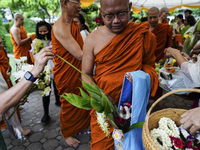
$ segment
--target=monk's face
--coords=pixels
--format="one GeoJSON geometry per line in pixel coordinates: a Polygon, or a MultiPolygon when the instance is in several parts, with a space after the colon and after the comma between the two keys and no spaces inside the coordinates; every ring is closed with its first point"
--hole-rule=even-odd
{"type": "Polygon", "coordinates": [[[168,15],[169,15],[169,11],[164,11],[166,12],[161,12],[161,16],[163,19],[167,19],[168,15]]]}
{"type": "Polygon", "coordinates": [[[154,11],[156,12],[148,12],[148,21],[150,25],[150,26],[154,28],[155,27],[158,25],[159,16],[158,12],[154,11]]]}
{"type": "Polygon", "coordinates": [[[79,17],[79,13],[81,10],[81,5],[80,0],[69,0],[67,3],[67,9],[69,16],[73,18],[78,17],[79,17]]]}
{"type": "Polygon", "coordinates": [[[16,20],[17,24],[21,26],[23,26],[24,22],[24,17],[23,16],[19,16],[16,20]]]}
{"type": "Polygon", "coordinates": [[[117,34],[118,33],[122,32],[125,28],[129,20],[129,11],[131,7],[132,4],[130,3],[126,0],[102,0],[101,5],[100,11],[105,25],[110,31],[117,34]]]}

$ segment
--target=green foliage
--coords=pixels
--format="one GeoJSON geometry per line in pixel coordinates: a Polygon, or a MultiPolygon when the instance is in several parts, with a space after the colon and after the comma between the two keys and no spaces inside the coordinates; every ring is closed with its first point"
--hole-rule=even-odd
{"type": "Polygon", "coordinates": [[[0,14],[0,37],[4,42],[5,40],[5,36],[7,33],[7,31],[3,25],[2,17],[3,18],[0,14]]]}
{"type": "Polygon", "coordinates": [[[7,23],[3,23],[3,25],[9,34],[10,27],[10,24],[12,23],[8,22],[7,23]]]}
{"type": "Polygon", "coordinates": [[[27,18],[25,18],[24,21],[24,25],[23,25],[25,28],[27,32],[36,32],[36,23],[33,21],[27,18]]]}

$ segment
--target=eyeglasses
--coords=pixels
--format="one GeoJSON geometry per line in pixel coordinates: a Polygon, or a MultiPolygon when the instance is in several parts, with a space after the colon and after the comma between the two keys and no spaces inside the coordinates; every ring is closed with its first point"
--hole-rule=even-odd
{"type": "Polygon", "coordinates": [[[69,2],[71,2],[76,3],[76,4],[81,6],[83,4],[78,1],[69,0],[69,2]]]}
{"type": "MultiPolygon", "coordinates": [[[[115,15],[116,14],[106,14],[102,16],[108,21],[113,21],[115,17],[115,15]]],[[[125,18],[126,16],[125,17],[126,13],[130,12],[128,11],[124,11],[122,12],[121,12],[117,14],[116,13],[117,16],[120,20],[125,18]]]]}

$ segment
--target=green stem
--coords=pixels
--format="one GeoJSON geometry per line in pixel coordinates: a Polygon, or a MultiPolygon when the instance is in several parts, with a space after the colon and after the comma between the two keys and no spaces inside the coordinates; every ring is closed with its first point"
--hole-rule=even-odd
{"type": "Polygon", "coordinates": [[[90,77],[85,74],[77,68],[70,63],[66,60],[64,59],[60,56],[54,53],[56,56],[62,60],[75,69],[80,73],[82,74],[87,78],[93,82],[93,84],[95,84],[91,79],[90,77]]]}

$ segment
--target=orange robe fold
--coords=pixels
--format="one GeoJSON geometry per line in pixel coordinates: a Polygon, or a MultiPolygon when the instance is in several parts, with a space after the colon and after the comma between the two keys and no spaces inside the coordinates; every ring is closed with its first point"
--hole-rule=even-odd
{"type": "MultiPolygon", "coordinates": [[[[29,41],[22,45],[21,46],[17,44],[10,30],[11,40],[11,41],[13,45],[13,50],[14,56],[16,59],[20,59],[21,56],[27,56],[27,62],[30,64],[32,64],[31,57],[30,59],[29,51],[31,48],[31,41],[29,41]]],[[[22,40],[27,38],[27,34],[26,29],[22,26],[20,26],[20,35],[22,40]]]]}
{"type": "MultiPolygon", "coordinates": [[[[0,45],[1,46],[0,51],[0,71],[2,75],[8,86],[8,88],[11,88],[12,87],[12,83],[10,79],[10,77],[9,74],[8,76],[6,72],[9,66],[9,59],[7,55],[7,53],[4,47],[2,46],[4,45],[0,45]]],[[[3,116],[0,124],[1,125],[0,128],[2,129],[7,128],[4,122],[3,116]]],[[[21,119],[20,114],[18,109],[17,113],[20,121],[21,123],[21,119]]]]}
{"type": "MultiPolygon", "coordinates": [[[[174,38],[175,42],[174,40],[175,44],[175,45],[179,43],[181,43],[183,46],[183,38],[181,34],[175,34],[175,40],[174,38]]],[[[182,47],[177,47],[177,50],[178,48],[181,52],[182,51],[182,47]]]]}
{"type": "Polygon", "coordinates": [[[166,19],[161,23],[169,25],[167,24],[169,24],[169,20],[167,19],[166,19]]]}
{"type": "MultiPolygon", "coordinates": [[[[159,84],[158,77],[154,69],[155,65],[155,56],[154,52],[156,47],[156,37],[144,26],[142,24],[128,23],[125,29],[119,34],[118,34],[95,55],[95,61],[96,67],[94,80],[99,87],[115,101],[117,106],[119,99],[122,87],[124,76],[126,72],[130,72],[138,70],[143,70],[148,73],[151,77],[151,94],[154,95],[157,89],[159,84]]],[[[113,130],[113,126],[110,126],[110,136],[106,138],[106,134],[99,128],[97,121],[96,113],[93,108],[90,114],[91,116],[91,135],[92,139],[91,144],[91,150],[114,150],[114,141],[111,134],[113,130]]]]}
{"type": "MultiPolygon", "coordinates": [[[[164,49],[168,47],[171,47],[172,43],[172,30],[171,26],[165,24],[159,23],[151,32],[156,36],[157,44],[156,50],[155,51],[156,61],[157,63],[160,59],[164,59],[165,58],[164,55],[164,49]]],[[[145,23],[141,23],[143,24],[148,28],[150,27],[149,22],[143,22],[145,23]]]]}
{"type": "MultiPolygon", "coordinates": [[[[90,117],[89,112],[91,111],[85,111],[87,110],[80,109],[72,105],[67,101],[63,98],[60,99],[61,103],[61,112],[60,116],[61,126],[61,130],[64,137],[68,137],[72,136],[77,133],[78,133],[84,129],[89,126],[90,121],[90,117]]],[[[79,91],[78,87],[82,87],[82,84],[80,80],[81,78],[81,74],[69,65],[62,60],[57,57],[56,56],[53,60],[54,65],[55,65],[53,69],[54,76],[54,80],[59,94],[61,95],[65,93],[73,93],[77,95],[80,95],[80,91],[79,91]]],[[[57,54],[72,64],[76,67],[81,70],[82,61],[78,60],[62,46],[62,45],[55,37],[53,31],[53,27],[51,32],[52,38],[53,52],[57,54]]],[[[81,48],[83,47],[83,41],[80,32],[79,27],[73,21],[72,26],[72,34],[73,38],[77,41],[81,48]]]]}

